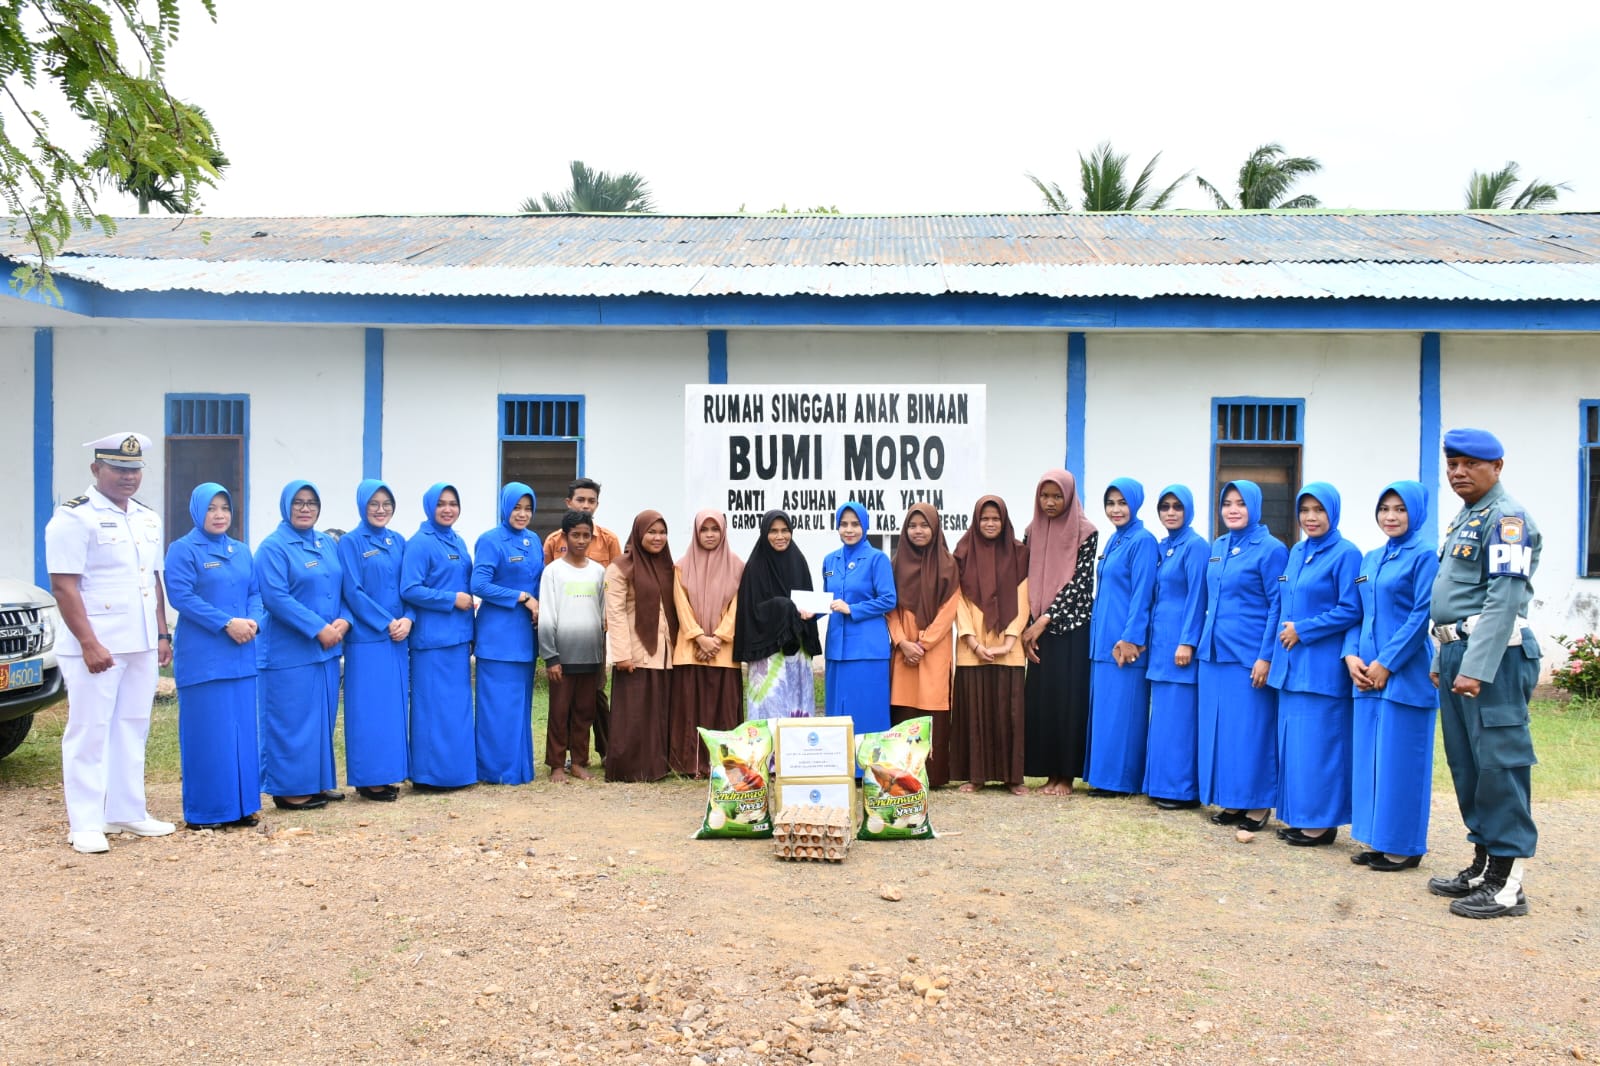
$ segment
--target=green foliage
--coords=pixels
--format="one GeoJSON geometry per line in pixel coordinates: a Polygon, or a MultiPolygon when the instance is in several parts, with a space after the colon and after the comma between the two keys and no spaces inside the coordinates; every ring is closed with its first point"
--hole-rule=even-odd
{"type": "Polygon", "coordinates": [[[1561,191],[1571,191],[1567,183],[1548,183],[1536,178],[1528,181],[1519,192],[1512,193],[1520,176],[1517,162],[1511,161],[1498,171],[1488,173],[1472,171],[1466,191],[1466,209],[1475,211],[1504,209],[1521,210],[1532,210],[1556,203],[1561,191]]]}
{"type": "MultiPolygon", "coordinates": [[[[777,208],[768,209],[761,214],[774,215],[837,215],[842,214],[836,205],[820,205],[809,208],[797,208],[791,211],[784,202],[777,208]]],[[[737,214],[749,214],[744,203],[738,209],[737,214]]]]}
{"type": "MultiPolygon", "coordinates": [[[[119,145],[112,145],[112,137],[126,135],[123,131],[102,131],[101,140],[86,158],[87,166],[107,176],[120,192],[136,197],[140,214],[148,214],[152,203],[172,214],[189,214],[196,208],[195,189],[185,186],[182,175],[167,167],[146,160],[138,153],[136,141],[127,138],[119,145]]],[[[230,163],[219,147],[214,147],[208,159],[212,170],[219,175],[230,163]]],[[[209,123],[202,108],[175,103],[188,114],[186,121],[209,123]]]]}
{"type": "Polygon", "coordinates": [[[638,172],[629,172],[613,175],[606,171],[592,170],[581,161],[575,159],[570,165],[572,183],[568,189],[558,193],[544,193],[540,199],[530,198],[523,201],[519,209],[523,213],[555,212],[560,213],[649,213],[655,210],[648,184],[638,172]]]}
{"type": "MultiPolygon", "coordinates": [[[[1188,171],[1159,192],[1152,193],[1154,173],[1160,157],[1159,151],[1130,183],[1128,177],[1128,155],[1116,153],[1109,142],[1103,142],[1087,158],[1080,152],[1080,182],[1085,212],[1105,212],[1158,210],[1167,206],[1179,185],[1191,176],[1188,171]]],[[[1058,183],[1048,183],[1030,173],[1026,177],[1040,192],[1048,209],[1054,211],[1070,211],[1070,199],[1058,183]]]]}
{"type": "Polygon", "coordinates": [[[1600,635],[1590,634],[1570,639],[1563,635],[1557,635],[1555,639],[1568,654],[1568,662],[1555,665],[1552,671],[1551,682],[1556,688],[1566,691],[1579,698],[1589,700],[1600,698],[1600,635]]]}
{"type": "MultiPolygon", "coordinates": [[[[202,187],[215,185],[223,159],[212,127],[198,108],[173,98],[164,85],[165,59],[180,30],[179,0],[0,0],[0,192],[8,206],[12,234],[24,237],[39,256],[39,263],[19,266],[12,283],[24,292],[40,286],[53,293],[48,261],[62,249],[76,227],[114,229],[111,218],[96,211],[95,181],[103,177],[124,188],[135,188],[142,183],[165,191],[170,204],[192,211],[202,187]],[[60,93],[75,121],[89,128],[96,146],[80,161],[53,135],[44,113],[23,98],[45,92],[60,93]]],[[[215,19],[214,0],[200,0],[207,13],[215,19]]]]}
{"type": "MultiPolygon", "coordinates": [[[[1314,208],[1320,206],[1320,199],[1310,195],[1288,197],[1289,190],[1300,178],[1320,171],[1321,163],[1312,157],[1286,157],[1282,145],[1270,143],[1256,148],[1240,168],[1235,195],[1239,209],[1254,210],[1314,208]]],[[[1235,206],[1211,183],[1202,177],[1196,177],[1197,183],[1213,200],[1219,210],[1234,210],[1235,206]]]]}

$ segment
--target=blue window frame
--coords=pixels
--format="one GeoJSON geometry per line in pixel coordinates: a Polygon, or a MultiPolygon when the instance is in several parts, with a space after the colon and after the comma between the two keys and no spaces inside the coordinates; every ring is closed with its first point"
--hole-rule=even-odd
{"type": "Polygon", "coordinates": [[[581,395],[525,395],[501,394],[498,398],[500,484],[518,480],[532,487],[538,500],[532,526],[542,537],[559,528],[570,481],[585,474],[585,397],[581,395]]]}
{"type": "Polygon", "coordinates": [[[1214,533],[1219,536],[1223,530],[1217,502],[1224,484],[1244,478],[1258,483],[1263,493],[1262,518],[1273,535],[1290,545],[1298,539],[1298,525],[1294,504],[1301,476],[1301,459],[1304,440],[1304,399],[1249,397],[1221,397],[1212,399],[1212,486],[1211,501],[1214,533]]]}
{"type": "Polygon", "coordinates": [[[228,533],[238,539],[246,539],[249,492],[247,460],[249,432],[249,396],[244,394],[168,393],[165,398],[165,523],[168,543],[186,533],[193,526],[188,513],[189,496],[195,486],[212,480],[228,488],[233,501],[233,523],[228,533]]]}
{"type": "Polygon", "coordinates": [[[1600,577],[1600,400],[1585,400],[1580,403],[1579,512],[1579,574],[1586,577],[1600,577]]]}

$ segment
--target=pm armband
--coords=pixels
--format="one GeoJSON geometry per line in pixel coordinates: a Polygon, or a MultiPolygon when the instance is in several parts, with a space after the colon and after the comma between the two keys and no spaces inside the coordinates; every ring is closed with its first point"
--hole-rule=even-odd
{"type": "Polygon", "coordinates": [[[1503,516],[1496,523],[1488,544],[1488,573],[1489,577],[1514,576],[1526,579],[1531,577],[1533,562],[1533,549],[1526,544],[1527,531],[1525,521],[1519,516],[1503,516]]]}

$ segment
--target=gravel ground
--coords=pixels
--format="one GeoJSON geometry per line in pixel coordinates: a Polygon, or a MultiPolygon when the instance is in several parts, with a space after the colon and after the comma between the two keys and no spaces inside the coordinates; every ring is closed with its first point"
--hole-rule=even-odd
{"type": "MultiPolygon", "coordinates": [[[[283,1062],[455,1060],[564,1063],[861,1063],[1292,1062],[1574,1061],[1600,1058],[1600,950],[1594,889],[1600,867],[1594,832],[1600,796],[1540,805],[1541,858],[1529,868],[1530,917],[1480,922],[1454,918],[1425,888],[1426,876],[1456,869],[1468,853],[1447,798],[1438,797],[1431,855],[1419,870],[1387,876],[1350,865],[1353,843],[1313,849],[1285,848],[1266,832],[1244,845],[1194,812],[1160,813],[1142,800],[937,793],[935,842],[855,843],[843,865],[778,863],[768,842],[690,841],[705,794],[696,784],[537,784],[377,803],[356,799],[308,814],[268,813],[257,830],[114,839],[110,855],[78,856],[67,849],[60,794],[40,787],[0,790],[0,915],[0,1062],[73,1060],[283,1062]]],[[[179,808],[176,785],[152,787],[152,810],[171,817],[179,808]]]]}

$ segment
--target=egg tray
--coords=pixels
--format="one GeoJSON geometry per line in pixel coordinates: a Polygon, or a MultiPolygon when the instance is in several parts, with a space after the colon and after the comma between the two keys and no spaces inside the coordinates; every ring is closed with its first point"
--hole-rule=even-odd
{"type": "Polygon", "coordinates": [[[851,813],[844,808],[803,805],[784,808],[774,819],[773,828],[774,853],[777,858],[792,861],[811,861],[844,862],[852,837],[851,813]]]}

